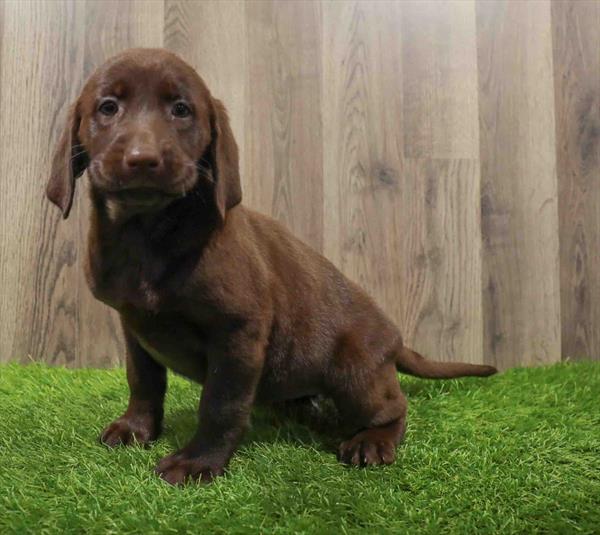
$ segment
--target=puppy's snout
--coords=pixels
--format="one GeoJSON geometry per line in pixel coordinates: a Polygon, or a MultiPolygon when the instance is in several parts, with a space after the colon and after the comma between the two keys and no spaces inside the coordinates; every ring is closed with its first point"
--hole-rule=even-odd
{"type": "Polygon", "coordinates": [[[130,171],[153,172],[159,171],[162,168],[163,164],[162,158],[157,146],[150,144],[132,144],[126,151],[124,155],[124,165],[126,169],[130,171]]]}

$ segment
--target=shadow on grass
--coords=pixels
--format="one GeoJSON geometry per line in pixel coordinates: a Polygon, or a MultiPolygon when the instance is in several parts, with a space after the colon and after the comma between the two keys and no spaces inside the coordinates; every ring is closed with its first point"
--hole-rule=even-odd
{"type": "MultiPolygon", "coordinates": [[[[292,443],[311,446],[318,450],[330,452],[335,451],[343,435],[338,416],[333,404],[327,400],[311,401],[307,399],[273,406],[258,406],[254,408],[252,415],[252,423],[241,444],[260,443],[292,443]]],[[[167,415],[165,419],[165,426],[162,438],[174,449],[178,449],[184,446],[192,437],[197,427],[197,411],[191,407],[167,415]]]]}
{"type": "MultiPolygon", "coordinates": [[[[311,446],[318,450],[329,452],[336,451],[340,441],[350,436],[349,430],[342,427],[337,410],[329,399],[321,398],[304,398],[271,406],[258,406],[253,410],[251,427],[244,437],[243,444],[256,443],[292,443],[311,446]]],[[[466,392],[488,388],[492,384],[489,379],[469,378],[442,381],[417,379],[412,378],[407,381],[401,379],[402,389],[408,398],[416,401],[431,400],[447,394],[466,392]]],[[[183,447],[192,437],[197,427],[197,410],[191,406],[166,416],[163,437],[175,450],[183,447]]]]}

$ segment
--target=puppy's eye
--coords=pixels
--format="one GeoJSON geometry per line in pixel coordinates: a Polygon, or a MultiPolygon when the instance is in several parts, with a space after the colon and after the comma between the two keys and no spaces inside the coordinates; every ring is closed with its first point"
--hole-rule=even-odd
{"type": "Polygon", "coordinates": [[[192,112],[191,108],[183,102],[176,102],[173,106],[171,112],[173,116],[180,118],[185,118],[191,116],[192,112]]]}
{"type": "Polygon", "coordinates": [[[117,102],[111,99],[107,99],[102,102],[99,107],[98,110],[100,113],[106,116],[111,116],[115,115],[118,111],[119,107],[117,102]]]}

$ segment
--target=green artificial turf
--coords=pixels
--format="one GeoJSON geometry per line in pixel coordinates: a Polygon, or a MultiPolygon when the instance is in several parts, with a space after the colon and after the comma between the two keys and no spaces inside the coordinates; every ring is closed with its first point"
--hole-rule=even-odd
{"type": "Polygon", "coordinates": [[[0,366],[0,533],[235,533],[489,533],[600,533],[600,363],[580,363],[533,369],[516,369],[488,379],[429,381],[400,377],[410,402],[408,431],[394,466],[352,470],[339,464],[332,452],[333,438],[313,433],[305,425],[282,419],[278,413],[261,408],[254,413],[253,426],[225,476],[212,484],[172,488],[157,478],[152,470],[159,458],[185,443],[194,430],[199,387],[172,376],[166,405],[165,434],[151,449],[135,447],[110,450],[97,443],[99,430],[123,411],[128,394],[123,370],[69,370],[36,365],[0,366]]]}

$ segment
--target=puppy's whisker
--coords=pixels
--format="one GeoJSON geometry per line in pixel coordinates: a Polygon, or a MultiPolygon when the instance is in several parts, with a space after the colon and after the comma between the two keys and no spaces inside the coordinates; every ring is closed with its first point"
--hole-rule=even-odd
{"type": "Polygon", "coordinates": [[[215,181],[211,170],[206,167],[194,162],[195,163],[184,163],[184,167],[194,169],[200,177],[212,183],[216,182],[215,181]]]}
{"type": "Polygon", "coordinates": [[[85,152],[85,146],[84,148],[83,144],[79,143],[80,144],[74,144],[71,146],[71,150],[74,151],[81,148],[82,150],[83,148],[85,152]]]}
{"type": "Polygon", "coordinates": [[[82,150],[82,151],[76,153],[71,156],[70,160],[72,161],[76,158],[86,153],[86,150],[82,150]]]}

